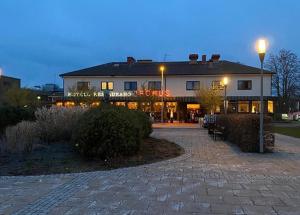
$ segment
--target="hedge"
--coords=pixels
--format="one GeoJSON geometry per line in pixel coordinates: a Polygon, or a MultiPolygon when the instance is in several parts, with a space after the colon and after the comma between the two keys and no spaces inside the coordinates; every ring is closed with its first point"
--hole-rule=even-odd
{"type": "Polygon", "coordinates": [[[15,125],[20,122],[24,120],[28,120],[31,121],[35,119],[34,113],[34,109],[27,107],[25,108],[24,106],[23,108],[10,106],[1,106],[0,109],[0,136],[4,132],[6,127],[10,126],[15,125]]]}
{"type": "Polygon", "coordinates": [[[151,133],[149,126],[151,126],[149,117],[146,115],[136,111],[130,110],[126,108],[107,105],[102,106],[104,107],[97,108],[93,108],[87,111],[81,116],[73,134],[72,140],[74,145],[82,155],[88,158],[93,158],[95,157],[103,159],[119,156],[127,156],[135,154],[139,150],[142,139],[151,133]]]}
{"type": "MultiPolygon", "coordinates": [[[[216,124],[225,128],[224,135],[225,139],[239,146],[243,152],[259,152],[259,136],[260,120],[259,115],[249,114],[229,114],[225,115],[218,115],[216,120],[216,124]]],[[[264,133],[271,133],[272,129],[271,128],[271,117],[265,116],[264,119],[264,133]]],[[[267,148],[267,144],[265,141],[264,146],[264,152],[267,148]]]]}

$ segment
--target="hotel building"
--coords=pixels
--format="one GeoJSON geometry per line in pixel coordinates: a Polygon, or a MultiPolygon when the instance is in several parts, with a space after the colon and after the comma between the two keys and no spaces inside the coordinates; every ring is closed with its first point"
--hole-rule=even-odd
{"type": "MultiPolygon", "coordinates": [[[[202,59],[198,60],[198,54],[191,54],[188,61],[168,62],[156,62],[149,60],[136,60],[132,57],[127,57],[127,61],[123,62],[112,62],[59,75],[63,78],[64,94],[64,99],[57,102],[57,105],[71,106],[74,105],[85,105],[84,101],[87,97],[93,105],[97,105],[103,101],[106,94],[109,102],[133,109],[140,107],[147,112],[151,112],[158,120],[160,116],[162,94],[164,103],[166,119],[173,118],[177,120],[193,121],[197,117],[206,113],[206,109],[197,98],[195,92],[204,88],[220,89],[223,97],[224,89],[222,82],[225,76],[228,80],[226,89],[227,113],[256,113],[259,111],[260,81],[260,69],[242,64],[224,60],[220,60],[220,55],[214,55],[208,60],[206,60],[206,55],[202,55],[202,59]],[[163,64],[164,68],[164,75],[162,80],[160,68],[163,64]]],[[[273,105],[274,99],[271,94],[271,86],[272,72],[264,70],[264,101],[265,112],[273,113],[274,109],[273,105]]],[[[221,105],[215,112],[223,112],[225,105],[221,105]]]]}

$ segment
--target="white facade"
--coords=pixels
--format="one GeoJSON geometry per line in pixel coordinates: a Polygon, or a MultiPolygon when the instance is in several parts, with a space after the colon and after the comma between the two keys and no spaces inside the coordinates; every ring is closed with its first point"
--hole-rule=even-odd
{"type": "MultiPolygon", "coordinates": [[[[128,76],[124,77],[118,76],[111,77],[97,76],[78,77],[74,76],[64,76],[64,96],[67,96],[69,91],[73,88],[77,86],[77,82],[89,82],[91,88],[95,88],[97,91],[101,91],[101,81],[112,81],[114,86],[113,91],[116,92],[124,92],[124,82],[129,81],[137,81],[137,87],[140,88],[144,83],[147,88],[148,84],[148,81],[161,81],[161,77],[157,76],[128,76]]],[[[226,76],[207,75],[199,75],[195,76],[185,75],[169,76],[165,74],[166,87],[172,97],[190,97],[195,95],[194,91],[186,89],[186,81],[200,81],[200,88],[205,87],[210,87],[213,81],[221,80],[226,76]]],[[[227,96],[260,96],[260,74],[230,74],[226,75],[229,81],[227,87],[227,96]],[[252,86],[251,90],[238,90],[238,80],[252,80],[252,86]]],[[[271,74],[264,74],[264,96],[271,96],[271,74]]]]}

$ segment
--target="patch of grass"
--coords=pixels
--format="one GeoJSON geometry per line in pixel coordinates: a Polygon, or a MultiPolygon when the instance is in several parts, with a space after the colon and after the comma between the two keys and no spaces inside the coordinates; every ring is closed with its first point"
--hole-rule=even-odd
{"type": "Polygon", "coordinates": [[[126,157],[122,156],[104,160],[97,159],[97,158],[88,160],[81,157],[74,150],[71,144],[61,143],[52,144],[38,148],[31,153],[25,156],[18,154],[6,154],[0,155],[0,175],[38,175],[45,174],[64,173],[81,172],[113,169],[118,168],[127,167],[156,162],[176,157],[184,153],[184,149],[177,145],[166,140],[161,140],[153,138],[146,138],[141,144],[140,150],[135,155],[126,157]]]}
{"type": "Polygon", "coordinates": [[[273,129],[274,132],[277,133],[285,135],[294,137],[299,138],[300,138],[300,127],[284,127],[274,126],[273,129]]]}

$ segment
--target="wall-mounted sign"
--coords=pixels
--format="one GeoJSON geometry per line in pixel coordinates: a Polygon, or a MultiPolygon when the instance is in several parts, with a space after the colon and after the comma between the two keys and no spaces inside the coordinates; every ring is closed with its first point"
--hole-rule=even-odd
{"type": "MultiPolygon", "coordinates": [[[[168,97],[171,95],[169,90],[164,91],[164,92],[162,95],[162,91],[158,90],[139,90],[135,91],[125,91],[121,92],[111,91],[109,93],[109,97],[122,97],[141,96],[155,96],[160,97],[163,95],[166,97],[168,97]]],[[[100,92],[69,92],[67,93],[67,97],[104,97],[104,92],[102,91],[98,91],[100,92]]]]}
{"type": "MultiPolygon", "coordinates": [[[[69,97],[104,97],[104,92],[102,91],[98,92],[68,92],[67,95],[69,97]]],[[[112,97],[129,97],[133,95],[133,92],[117,92],[111,91],[110,93],[109,91],[109,96],[112,97]]]]}

